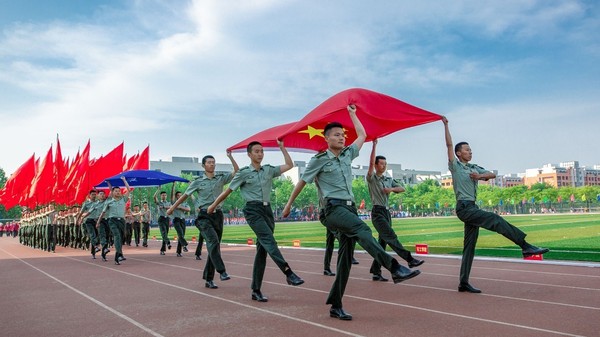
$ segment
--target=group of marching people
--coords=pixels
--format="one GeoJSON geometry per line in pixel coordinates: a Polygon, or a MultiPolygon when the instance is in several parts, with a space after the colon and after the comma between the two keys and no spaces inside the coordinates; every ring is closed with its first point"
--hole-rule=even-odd
{"type": "Polygon", "coordinates": [[[110,251],[110,247],[123,244],[131,246],[133,236],[137,247],[142,240],[142,246],[147,247],[148,236],[150,227],[150,211],[146,202],[141,208],[137,205],[123,213],[124,226],[120,227],[110,227],[110,214],[100,215],[104,209],[106,202],[113,199],[119,188],[114,188],[107,199],[106,193],[101,190],[91,190],[86,201],[80,206],[73,206],[64,210],[56,210],[54,205],[48,205],[37,210],[24,210],[20,222],[18,232],[21,244],[50,252],[55,252],[56,246],[67,247],[90,251],[94,260],[97,252],[101,252],[102,259],[106,261],[106,256],[110,251]]]}
{"type": "MultiPolygon", "coordinates": [[[[372,223],[379,235],[379,240],[375,239],[370,228],[359,215],[352,188],[352,161],[357,157],[367,137],[365,129],[358,117],[356,105],[348,105],[347,110],[357,136],[351,145],[347,145],[344,124],[329,122],[322,132],[328,149],[312,157],[300,179],[296,184],[282,212],[283,217],[289,216],[295,200],[307,184],[315,183],[319,198],[320,221],[328,230],[328,250],[324,263],[324,275],[336,277],[325,302],[330,305],[329,316],[342,320],[352,320],[352,315],[344,310],[342,301],[349,278],[355,245],[359,244],[374,259],[370,269],[373,281],[389,281],[382,274],[382,269],[389,270],[393,283],[400,283],[420,275],[420,271],[414,268],[424,264],[403,247],[393,229],[389,204],[389,194],[403,192],[404,188],[387,175],[386,157],[376,154],[377,139],[373,139],[369,170],[366,178],[373,205],[371,212],[372,223]],[[329,266],[334,237],[339,243],[337,264],[335,272],[329,266]],[[400,259],[396,259],[385,250],[388,244],[400,259]]],[[[208,255],[203,274],[206,288],[217,289],[214,279],[216,271],[221,281],[230,280],[220,250],[224,219],[222,208],[223,202],[235,190],[239,189],[245,204],[243,209],[244,217],[256,236],[256,252],[252,273],[250,299],[259,302],[268,302],[268,297],[261,293],[268,255],[284,275],[287,285],[299,286],[305,281],[296,274],[283,256],[274,237],[275,221],[270,198],[273,180],[292,168],[294,164],[282,141],[277,141],[285,163],[277,166],[262,163],[264,152],[261,142],[253,141],[246,146],[251,165],[239,168],[230,151],[226,152],[233,165],[233,173],[215,173],[216,162],[212,155],[202,157],[203,176],[193,181],[183,193],[172,190],[170,201],[165,191],[157,191],[153,198],[158,210],[158,223],[162,238],[161,255],[172,246],[168,234],[171,217],[178,236],[177,255],[187,251],[184,215],[191,210],[184,202],[195,194],[196,225],[206,243],[208,255]]],[[[61,230],[55,227],[56,223],[51,205],[24,218],[28,234],[22,238],[26,243],[42,249],[54,250],[53,235],[68,243],[89,248],[93,256],[100,251],[105,262],[109,246],[109,232],[113,236],[116,266],[126,259],[121,252],[125,230],[130,188],[125,178],[121,177],[125,186],[124,192],[118,187],[110,187],[110,197],[105,199],[103,193],[92,190],[88,199],[80,209],[71,210],[61,230]]],[[[472,153],[468,143],[462,141],[453,146],[447,119],[442,117],[449,169],[452,174],[454,190],[457,202],[456,215],[464,224],[464,244],[458,292],[482,293],[468,282],[480,227],[499,233],[520,247],[524,257],[547,253],[549,249],[532,246],[525,238],[526,234],[496,214],[479,209],[476,203],[478,181],[494,178],[496,174],[471,163],[472,153]]],[[[147,246],[149,212],[145,203],[141,211],[135,206],[131,215],[135,222],[141,222],[144,235],[143,245],[147,246]]]]}
{"type": "Polygon", "coordinates": [[[2,237],[6,234],[6,237],[16,237],[18,234],[19,229],[20,225],[18,222],[11,221],[11,222],[4,223],[0,222],[0,237],[2,237]]]}
{"type": "Polygon", "coordinates": [[[19,231],[20,244],[47,251],[54,252],[57,245],[77,249],[89,249],[89,240],[87,235],[83,228],[77,224],[76,219],[79,210],[77,205],[65,210],[56,211],[54,205],[49,205],[37,210],[24,210],[21,219],[21,225],[19,231]]]}

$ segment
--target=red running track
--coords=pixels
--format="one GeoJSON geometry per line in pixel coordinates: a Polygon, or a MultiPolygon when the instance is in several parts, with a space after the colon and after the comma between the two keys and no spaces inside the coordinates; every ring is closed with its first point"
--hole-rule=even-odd
{"type": "Polygon", "coordinates": [[[458,293],[457,286],[460,260],[455,257],[421,255],[426,263],[419,268],[423,273],[414,279],[396,285],[391,282],[373,282],[369,273],[371,257],[359,251],[355,255],[361,264],[353,266],[344,301],[344,308],[355,317],[351,322],[330,318],[325,300],[334,278],[322,275],[323,251],[298,248],[282,248],[283,254],[291,266],[306,282],[300,287],[287,286],[284,276],[269,258],[262,291],[270,302],[259,303],[250,299],[250,280],[255,247],[222,245],[222,252],[231,280],[223,282],[215,280],[220,289],[206,289],[201,278],[207,252],[201,262],[194,259],[193,248],[182,257],[176,257],[174,249],[160,257],[158,242],[151,242],[150,248],[124,247],[125,260],[119,267],[112,264],[113,253],[109,253],[109,263],[91,259],[88,252],[59,247],[54,254],[19,245],[18,239],[2,237],[0,241],[0,332],[5,336],[312,336],[600,336],[600,264],[586,263],[568,264],[550,261],[527,263],[520,260],[475,259],[470,282],[483,290],[482,294],[458,293]]]}

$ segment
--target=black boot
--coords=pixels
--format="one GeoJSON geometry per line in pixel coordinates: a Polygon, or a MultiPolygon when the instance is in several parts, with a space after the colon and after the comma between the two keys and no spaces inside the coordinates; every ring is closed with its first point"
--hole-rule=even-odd
{"type": "Polygon", "coordinates": [[[102,249],[102,251],[101,256],[103,261],[105,262],[107,261],[106,256],[107,253],[111,251],[106,247],[108,246],[104,245],[102,249]]]}

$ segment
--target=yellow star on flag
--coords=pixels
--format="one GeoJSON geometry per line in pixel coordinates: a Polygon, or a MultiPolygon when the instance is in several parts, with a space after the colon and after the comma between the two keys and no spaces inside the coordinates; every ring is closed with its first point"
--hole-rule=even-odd
{"type": "Polygon", "coordinates": [[[301,130],[297,132],[300,133],[305,133],[309,135],[309,139],[311,139],[315,136],[319,136],[324,138],[324,137],[323,133],[324,129],[318,129],[311,127],[313,126],[308,125],[306,130],[301,130]]]}

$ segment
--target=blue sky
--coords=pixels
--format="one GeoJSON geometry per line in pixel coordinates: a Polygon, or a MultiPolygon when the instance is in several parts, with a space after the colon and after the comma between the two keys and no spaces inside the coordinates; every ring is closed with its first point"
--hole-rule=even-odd
{"type": "MultiPolygon", "coordinates": [[[[474,150],[473,162],[502,174],[517,173],[549,163],[577,160],[583,165],[600,165],[596,142],[600,121],[600,17],[597,1],[376,1],[292,1],[270,0],[228,1],[14,1],[0,0],[0,134],[4,144],[0,149],[0,166],[9,175],[33,153],[41,157],[59,133],[64,156],[72,156],[91,138],[93,158],[108,152],[123,140],[127,154],[135,154],[150,143],[152,160],[170,160],[170,156],[191,156],[216,155],[218,162],[226,162],[225,148],[267,127],[298,120],[328,97],[347,88],[360,87],[378,91],[448,117],[454,141],[467,140],[474,150]]],[[[442,123],[438,122],[395,133],[379,141],[379,150],[392,163],[401,163],[404,168],[447,171],[442,123]]],[[[370,147],[367,143],[355,164],[367,164],[370,147]]],[[[271,152],[264,162],[282,164],[281,154],[271,152]]],[[[309,160],[308,154],[291,153],[294,160],[309,160]]],[[[244,154],[235,154],[240,165],[249,163],[244,154]]]]}

